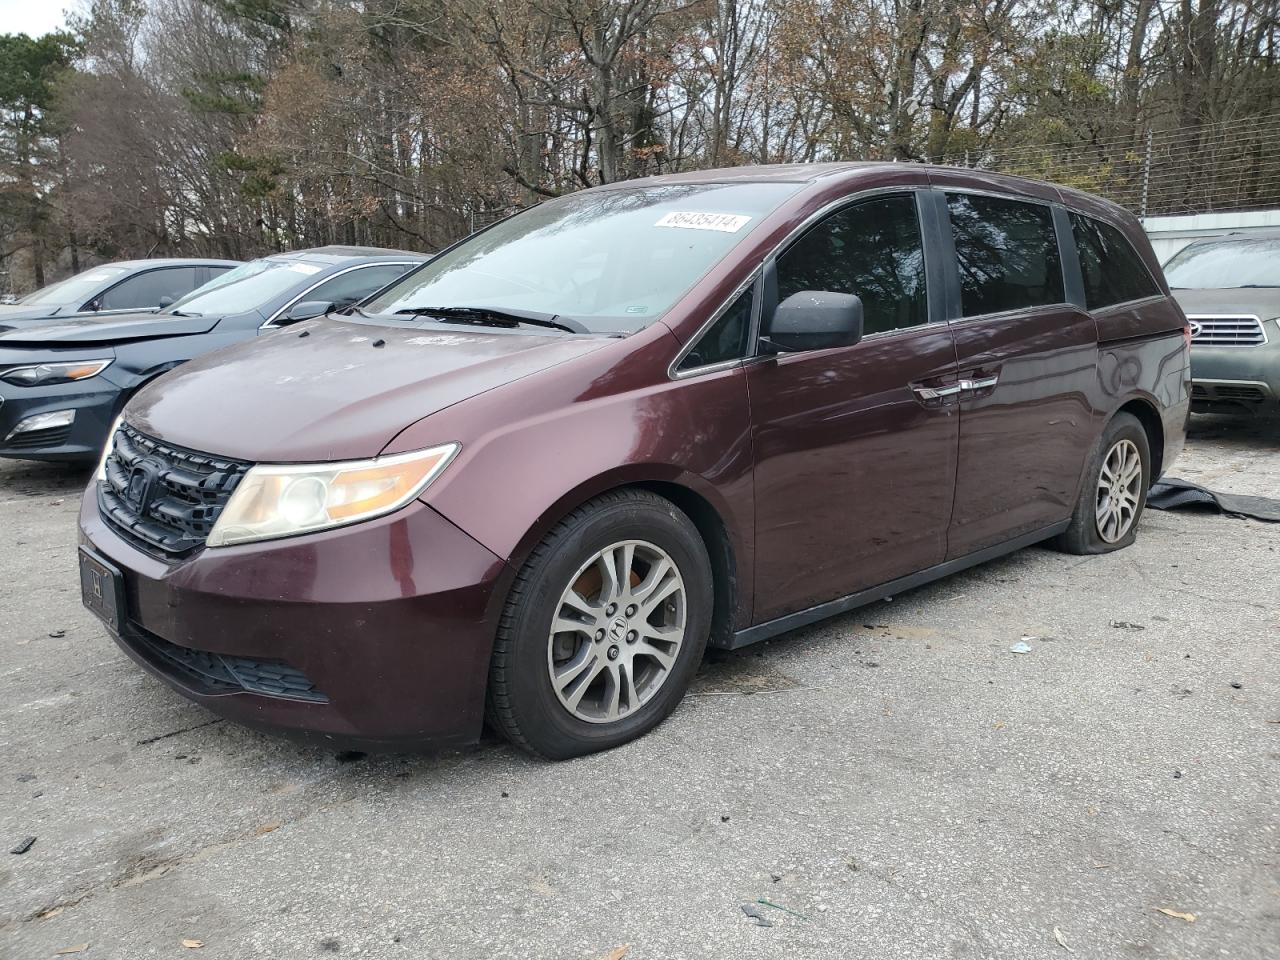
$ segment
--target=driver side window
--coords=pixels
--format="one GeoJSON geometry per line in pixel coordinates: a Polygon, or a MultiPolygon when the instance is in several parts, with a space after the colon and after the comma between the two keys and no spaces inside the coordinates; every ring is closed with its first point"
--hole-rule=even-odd
{"type": "Polygon", "coordinates": [[[914,194],[904,193],[871,198],[842,209],[810,229],[777,259],[778,303],[796,293],[807,290],[834,292],[857,295],[863,301],[865,334],[881,333],[923,324],[927,319],[925,266],[922,236],[914,194]]]}

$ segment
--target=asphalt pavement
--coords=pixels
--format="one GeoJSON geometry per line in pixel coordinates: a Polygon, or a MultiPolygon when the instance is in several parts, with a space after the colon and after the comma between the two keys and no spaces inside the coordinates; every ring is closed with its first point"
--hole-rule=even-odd
{"type": "MultiPolygon", "coordinates": [[[[494,740],[445,756],[350,756],[309,749],[218,720],[136,669],[78,602],[74,521],[85,471],[0,461],[0,957],[169,958],[381,958],[651,960],[694,958],[1227,958],[1249,960],[1280,957],[1280,525],[1195,513],[1147,513],[1134,548],[1088,559],[1035,548],[736,654],[712,654],[682,708],[647,739],[607,754],[551,765],[494,740]]],[[[1188,450],[1170,473],[1224,491],[1280,497],[1280,426],[1195,417],[1188,450]]]]}

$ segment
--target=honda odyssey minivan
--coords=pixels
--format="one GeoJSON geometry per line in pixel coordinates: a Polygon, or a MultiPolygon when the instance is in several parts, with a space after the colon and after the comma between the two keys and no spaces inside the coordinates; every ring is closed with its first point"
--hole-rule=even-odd
{"type": "Polygon", "coordinates": [[[81,508],[82,597],[130,656],[186,696],[241,722],[346,744],[417,747],[476,741],[483,722],[542,757],[565,758],[619,745],[653,728],[678,705],[707,647],[740,648],[1035,543],[1050,541],[1070,553],[1104,553],[1133,543],[1149,486],[1181,451],[1189,401],[1188,328],[1137,220],[1116,206],[1070,189],[969,170],[899,164],[834,164],[741,168],[617,183],[543,203],[465,239],[365,303],[353,316],[305,321],[256,342],[200,358],[148,386],[125,408],[81,508]]]}

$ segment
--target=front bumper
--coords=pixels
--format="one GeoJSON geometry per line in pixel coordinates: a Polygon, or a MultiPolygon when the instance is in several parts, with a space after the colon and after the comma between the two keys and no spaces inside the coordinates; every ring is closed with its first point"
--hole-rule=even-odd
{"type": "Polygon", "coordinates": [[[1194,409],[1198,411],[1247,411],[1266,416],[1280,415],[1280,342],[1273,329],[1268,329],[1269,342],[1258,346],[1240,347],[1217,347],[1193,346],[1191,352],[1194,409]]]}
{"type": "Polygon", "coordinates": [[[177,563],[160,560],[121,538],[99,515],[95,479],[83,499],[80,518],[81,543],[119,569],[124,576],[122,630],[114,639],[132,658],[184,696],[231,720],[332,745],[377,749],[437,747],[475,742],[481,730],[486,679],[506,564],[423,503],[415,502],[391,516],[337,530],[290,539],[201,551],[177,563]]]}
{"type": "Polygon", "coordinates": [[[97,461],[110,426],[117,414],[122,395],[121,389],[102,376],[77,383],[31,387],[19,387],[0,382],[0,457],[35,460],[79,462],[97,461]],[[74,419],[69,426],[23,434],[5,440],[20,422],[35,415],[66,410],[75,411],[74,419]]]}

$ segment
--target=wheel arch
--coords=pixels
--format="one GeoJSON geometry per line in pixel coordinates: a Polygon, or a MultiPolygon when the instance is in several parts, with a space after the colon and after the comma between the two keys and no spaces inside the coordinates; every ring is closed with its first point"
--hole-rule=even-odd
{"type": "Polygon", "coordinates": [[[1132,398],[1118,408],[1108,420],[1108,425],[1119,413],[1129,413],[1137,419],[1147,435],[1149,449],[1152,459],[1150,479],[1152,483],[1162,475],[1165,450],[1165,437],[1163,421],[1157,408],[1151,400],[1141,396],[1132,398]]]}
{"type": "Polygon", "coordinates": [[[727,510],[713,486],[679,471],[657,467],[649,469],[632,466],[613,471],[580,484],[540,515],[537,520],[524,534],[509,559],[512,574],[523,566],[539,542],[565,517],[597,497],[624,489],[646,490],[671,502],[689,517],[706,547],[712,570],[714,594],[710,646],[722,645],[749,613],[749,594],[742,588],[747,549],[742,537],[735,534],[726,518],[727,510]]]}

